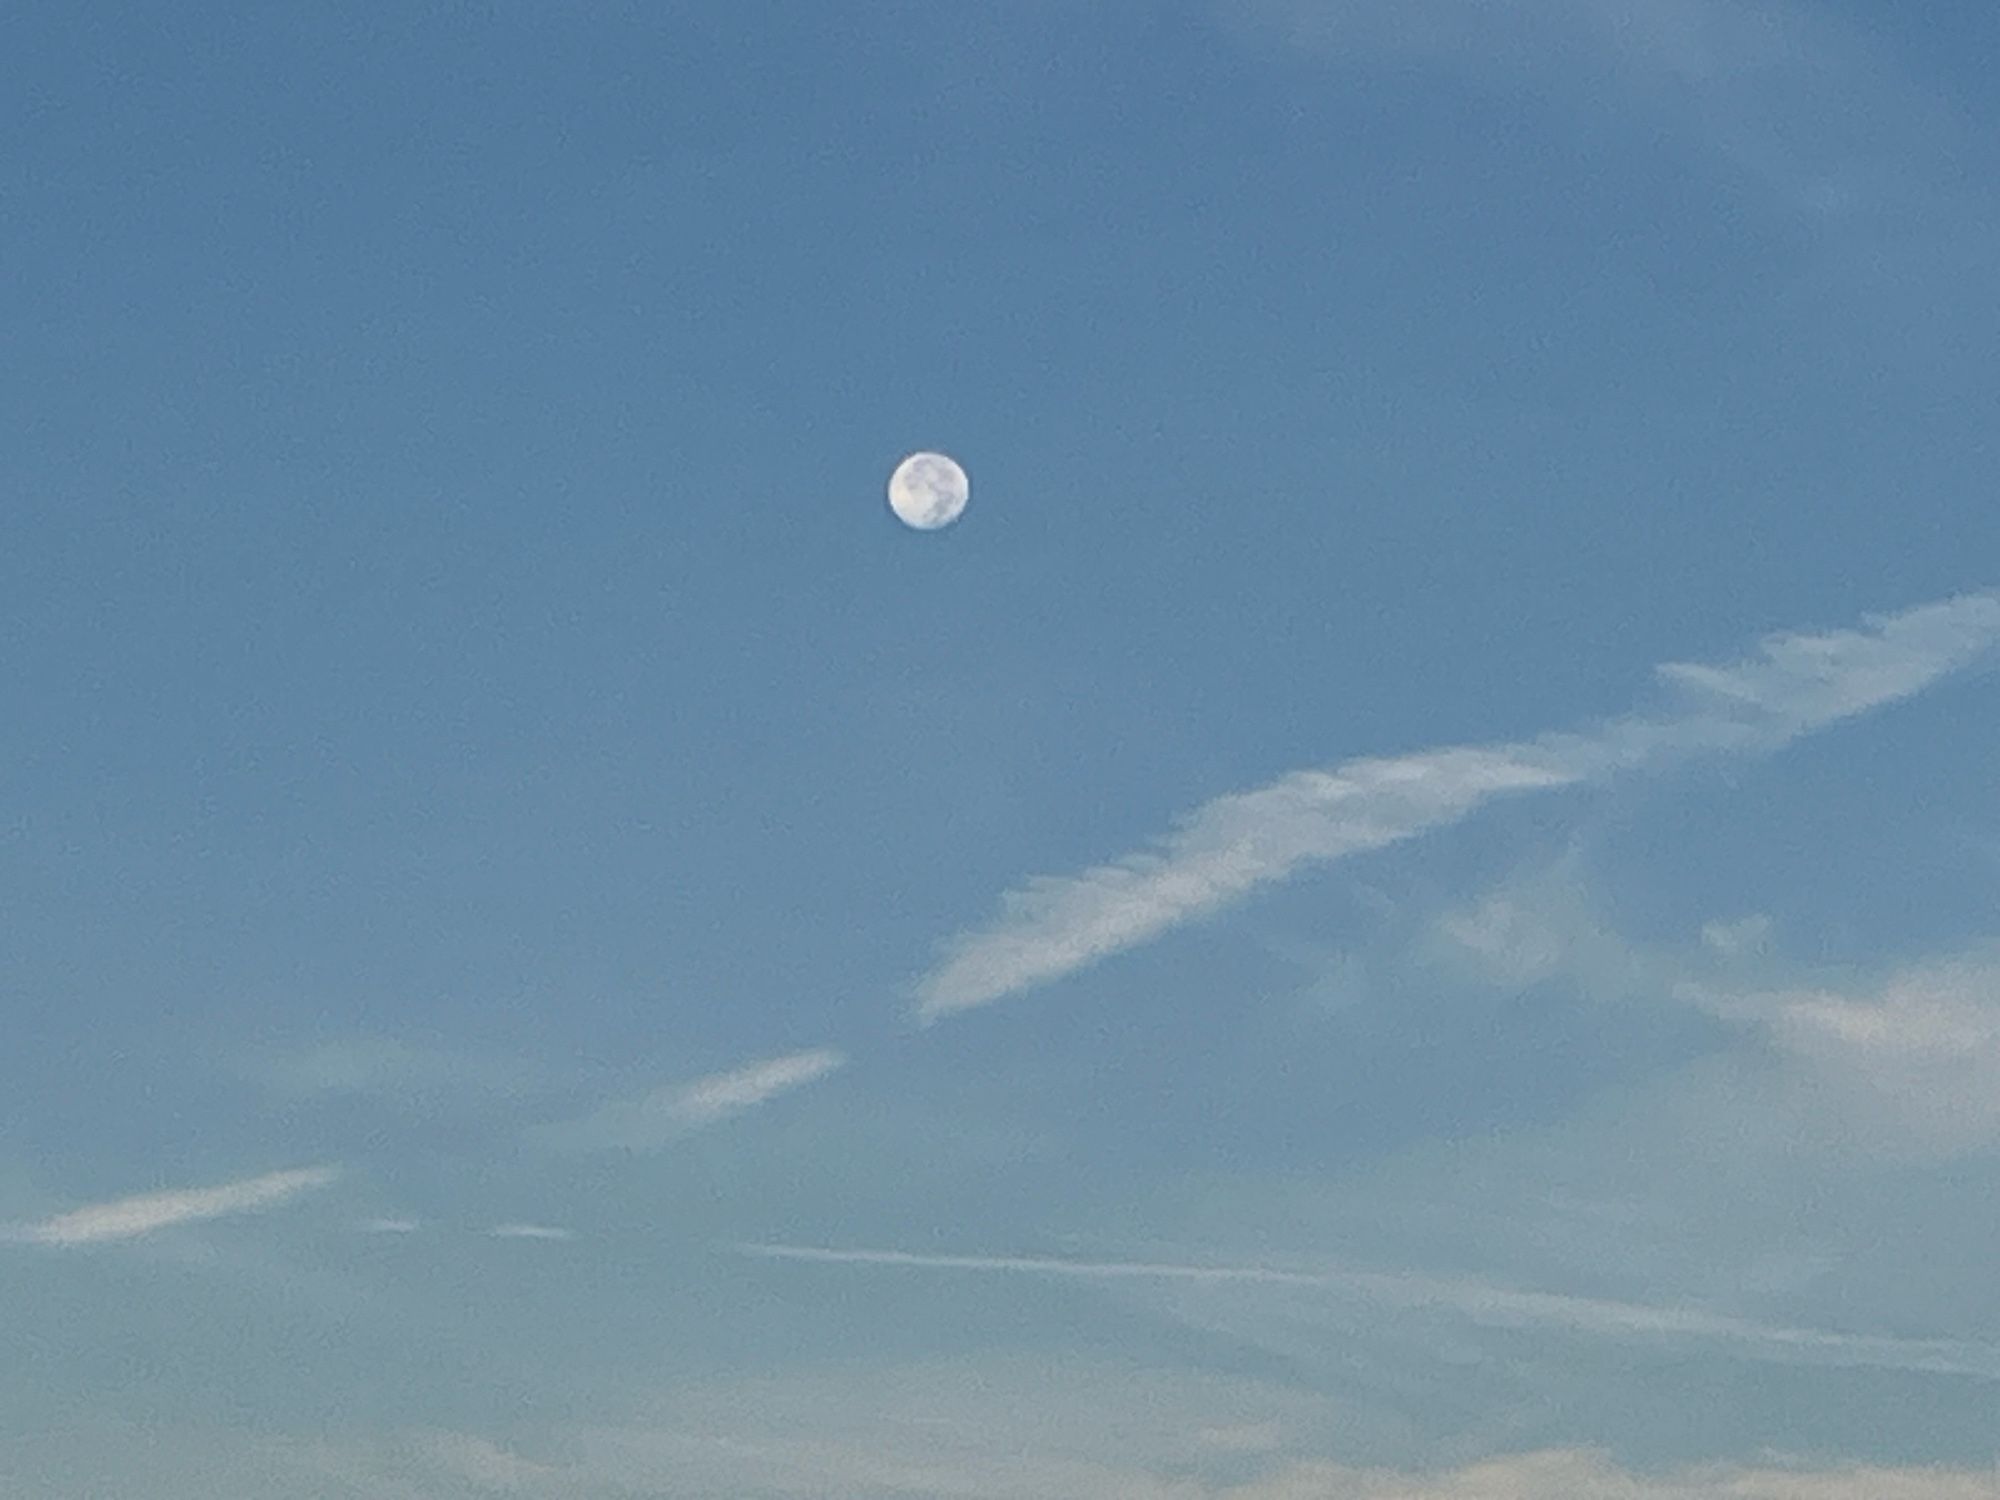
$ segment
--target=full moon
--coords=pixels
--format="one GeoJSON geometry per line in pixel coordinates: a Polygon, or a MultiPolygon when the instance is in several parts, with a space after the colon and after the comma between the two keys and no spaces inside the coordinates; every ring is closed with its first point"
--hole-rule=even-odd
{"type": "Polygon", "coordinates": [[[969,479],[964,469],[948,455],[932,452],[916,452],[901,460],[888,481],[887,495],[890,506],[900,521],[914,529],[925,531],[939,530],[960,518],[969,498],[969,479]]]}

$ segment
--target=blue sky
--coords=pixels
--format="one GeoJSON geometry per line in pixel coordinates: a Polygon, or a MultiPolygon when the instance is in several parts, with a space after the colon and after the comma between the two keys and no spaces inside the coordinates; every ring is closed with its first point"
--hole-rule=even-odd
{"type": "Polygon", "coordinates": [[[1049,0],[1008,4],[15,8],[0,25],[0,496],[0,1019],[0,1489],[27,1497],[923,1496],[1249,1500],[1993,1496],[2000,1375],[2000,992],[1995,377],[2000,119],[1989,8],[1694,0],[1049,0]],[[973,478],[965,519],[933,535],[896,526],[882,483],[913,448],[954,453],[973,478]]]}

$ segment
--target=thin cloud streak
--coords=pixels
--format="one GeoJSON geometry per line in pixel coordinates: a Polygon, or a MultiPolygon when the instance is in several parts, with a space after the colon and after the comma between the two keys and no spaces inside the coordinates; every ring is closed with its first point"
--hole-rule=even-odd
{"type": "Polygon", "coordinates": [[[273,1207],[335,1180],[338,1168],[322,1166],[278,1172],[210,1188],[177,1190],[129,1197],[74,1210],[27,1227],[14,1237],[28,1242],[64,1247],[132,1239],[169,1227],[273,1207]]]}
{"type": "Polygon", "coordinates": [[[575,1232],[562,1227],[525,1223],[508,1223],[494,1226],[488,1230],[489,1236],[494,1238],[551,1241],[570,1241],[576,1238],[575,1232]]]}
{"type": "Polygon", "coordinates": [[[843,1055],[828,1048],[798,1053],[699,1080],[675,1090],[664,1106],[667,1114],[678,1123],[692,1127],[714,1123],[761,1104],[778,1095],[826,1076],[844,1063],[843,1055]]]}
{"type": "Polygon", "coordinates": [[[1329,1285],[1326,1275],[1255,1266],[1217,1266],[1146,1262],[1081,1261],[1050,1257],[974,1256],[873,1249],[846,1249],[752,1242],[733,1245],[733,1251],[749,1257],[814,1263],[993,1272],[1104,1279],[1183,1280],[1301,1286],[1329,1285]]]}
{"type": "Polygon", "coordinates": [[[532,1133],[533,1138],[551,1146],[584,1150],[620,1149],[638,1151],[658,1149],[694,1131],[719,1123],[830,1074],[845,1064],[846,1057],[835,1049],[821,1048],[781,1056],[680,1084],[666,1086],[635,1099],[615,1101],[579,1120],[541,1127],[532,1133]]]}
{"type": "Polygon", "coordinates": [[[1722,665],[1668,663],[1655,670],[1675,702],[1669,711],[1631,714],[1576,732],[1547,734],[1527,742],[1445,748],[1295,772],[1263,788],[1224,796],[1198,809],[1154,847],[1071,876],[1037,877],[1004,896],[998,918],[946,943],[942,961],[916,984],[917,1017],[926,1023],[1046,984],[1220,910],[1258,889],[1313,866],[1372,851],[1458,821],[1503,796],[1600,782],[1623,771],[1662,767],[1690,755],[1771,751],[1804,734],[1911,695],[1989,654],[2000,641],[2000,592],[1982,591],[1867,620],[1864,629],[1773,635],[1745,661],[1722,665]]]}
{"type": "Polygon", "coordinates": [[[1054,1257],[986,1256],[746,1243],[729,1247],[747,1257],[812,1263],[1086,1279],[1189,1282],[1331,1291],[1403,1308],[1447,1308],[1478,1324],[1502,1327],[1547,1326],[1599,1337],[1687,1338],[1727,1344],[1750,1356],[1783,1361],[1928,1372],[2000,1380],[2000,1348],[1969,1341],[1907,1339],[1788,1327],[1694,1309],[1514,1290],[1475,1280],[1347,1270],[1299,1271],[1263,1266],[1072,1260],[1054,1257]]]}

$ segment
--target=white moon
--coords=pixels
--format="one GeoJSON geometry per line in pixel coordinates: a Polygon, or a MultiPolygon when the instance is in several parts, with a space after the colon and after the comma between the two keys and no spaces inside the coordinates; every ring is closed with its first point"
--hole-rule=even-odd
{"type": "Polygon", "coordinates": [[[960,518],[969,498],[969,479],[964,469],[948,455],[932,452],[916,452],[903,459],[890,476],[887,488],[888,501],[897,518],[913,529],[928,531],[941,529],[960,518]]]}

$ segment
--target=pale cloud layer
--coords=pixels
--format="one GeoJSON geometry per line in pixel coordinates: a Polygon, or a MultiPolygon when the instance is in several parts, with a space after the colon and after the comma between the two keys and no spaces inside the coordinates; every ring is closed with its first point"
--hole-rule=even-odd
{"type": "Polygon", "coordinates": [[[1772,750],[1798,736],[1904,698],[1989,654],[2000,640],[2000,595],[1983,591],[1871,620],[1861,629],[1775,635],[1751,658],[1730,665],[1665,664],[1657,672],[1677,700],[1666,712],[1633,714],[1575,733],[1547,734],[1532,742],[1451,748],[1352,761],[1330,770],[1295,772],[1262,789],[1220,797],[1189,816],[1154,848],[1070,876],[1038,877],[1003,897],[999,918],[948,943],[943,959],[916,987],[919,1016],[925,1021],[984,1005],[1057,979],[1215,912],[1304,868],[1375,850],[1459,820],[1500,797],[1603,780],[1624,771],[1668,765],[1684,755],[1772,750]]]}
{"type": "Polygon", "coordinates": [[[27,1227],[17,1237],[32,1242],[56,1246],[72,1246],[133,1239],[165,1228],[278,1206],[333,1181],[339,1172],[334,1167],[324,1166],[276,1172],[215,1187],[176,1190],[123,1198],[67,1212],[27,1227]]]}
{"type": "Polygon", "coordinates": [[[2000,1470],[1980,1472],[1941,1469],[1860,1467],[1829,1469],[1708,1465],[1655,1474],[1632,1473],[1596,1452],[1555,1450],[1491,1460],[1445,1473],[1428,1475],[1355,1469],[1332,1463],[1302,1463],[1268,1478],[1217,1492],[1221,1500],[2000,1500],[2000,1470]]]}
{"type": "Polygon", "coordinates": [[[824,1077],[844,1066],[845,1056],[834,1049],[822,1048],[789,1054],[687,1082],[665,1086],[635,1099],[614,1101],[580,1120],[542,1127],[532,1135],[548,1145],[574,1149],[616,1149],[639,1151],[659,1149],[693,1131],[714,1125],[824,1077]]]}
{"type": "MultiPolygon", "coordinates": [[[[1649,1471],[1623,1466],[1601,1451],[1561,1448],[1502,1454],[1463,1465],[1427,1469],[1363,1467],[1324,1457],[1269,1451],[1265,1441],[1283,1441],[1275,1424],[1256,1424],[1252,1443],[1220,1450],[1233,1475],[1207,1461],[1197,1416],[1201,1387],[1158,1389],[1140,1373],[1138,1394],[1157,1403],[1118,1403],[1108,1392],[1134,1371],[1104,1371],[1100,1391],[1077,1390],[1056,1371],[1044,1375],[1055,1391],[1038,1399],[1028,1387],[987,1393],[988,1412],[923,1416],[932,1403],[890,1372],[890,1385],[859,1406],[823,1383],[743,1390],[738,1400],[683,1402],[688,1421],[564,1426],[542,1436],[531,1455],[472,1432],[420,1430],[373,1438],[264,1436],[245,1433],[103,1430],[81,1470],[108,1487],[88,1492],[172,1495],[328,1494],[356,1500],[468,1500],[499,1495],[531,1500],[623,1500],[634,1495],[729,1495],[749,1499],[882,1500],[948,1496],[955,1500],[2000,1500],[2000,1469],[1836,1465],[1806,1462],[1709,1463],[1649,1471]],[[1016,1410],[1050,1421],[1031,1435],[1007,1415],[1016,1410]],[[828,1406],[852,1416],[833,1431],[821,1414],[828,1406]],[[1089,1414],[1119,1407],[1111,1422],[1089,1414]]],[[[0,1441],[0,1471],[36,1476],[40,1444],[0,1441]]]]}

